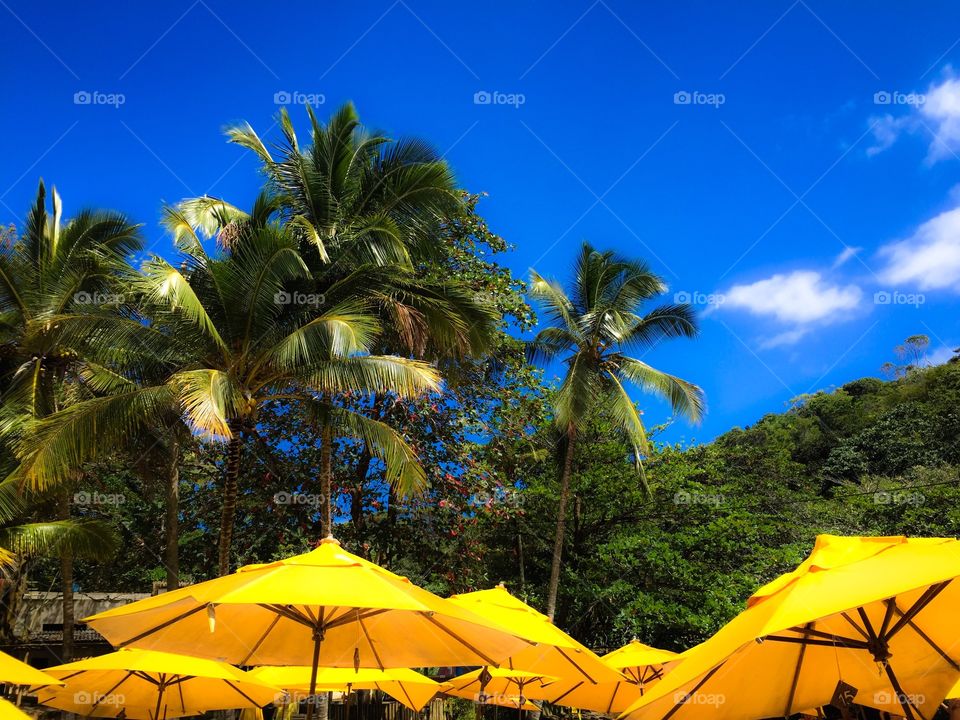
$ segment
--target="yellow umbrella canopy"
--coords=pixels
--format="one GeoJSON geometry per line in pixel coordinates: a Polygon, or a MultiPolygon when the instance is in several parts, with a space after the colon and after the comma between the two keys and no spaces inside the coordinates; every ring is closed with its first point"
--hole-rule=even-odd
{"type": "Polygon", "coordinates": [[[640,696],[623,675],[602,661],[597,655],[555,626],[546,616],[514,597],[502,585],[492,589],[452,596],[450,601],[490,619],[494,623],[537,644],[509,656],[501,665],[508,668],[522,670],[557,678],[535,696],[556,704],[608,712],[612,704],[616,711],[623,710],[640,696]]]}
{"type": "Polygon", "coordinates": [[[14,685],[25,685],[58,684],[56,679],[5,653],[0,652],[0,683],[14,685]]]}
{"type": "Polygon", "coordinates": [[[960,678],[960,613],[955,612],[960,599],[960,543],[950,539],[909,539],[902,537],[843,537],[820,535],[810,556],[794,571],[777,578],[750,597],[745,610],[709,640],[686,653],[681,661],[623,716],[632,720],[669,720],[781,717],[809,708],[854,703],[871,706],[914,720],[929,720],[952,685],[960,678]]]}
{"type": "Polygon", "coordinates": [[[489,668],[485,667],[453,678],[443,685],[446,694],[473,700],[481,704],[497,704],[517,707],[530,699],[544,699],[544,691],[547,684],[556,681],[555,677],[541,675],[533,672],[504,668],[489,668]]]}
{"type": "Polygon", "coordinates": [[[62,687],[39,687],[33,689],[40,703],[62,710],[92,717],[114,717],[123,709],[127,717],[153,719],[198,714],[207,711],[262,706],[274,702],[279,690],[226,663],[162,652],[131,649],[122,649],[115,652],[50,668],[48,673],[64,683],[62,687]]]}
{"type": "Polygon", "coordinates": [[[662,677],[666,670],[680,659],[680,655],[673,652],[652,647],[644,644],[635,639],[626,645],[603,656],[602,661],[622,672],[643,689],[662,677]]]}
{"type": "Polygon", "coordinates": [[[0,698],[0,717],[3,720],[34,720],[29,716],[13,704],[2,698],[0,698]]]}
{"type": "Polygon", "coordinates": [[[681,656],[672,652],[650,647],[633,640],[628,645],[600,658],[607,664],[623,673],[627,677],[617,681],[605,681],[594,683],[571,680],[562,680],[551,686],[552,694],[547,697],[553,703],[610,714],[623,712],[640,699],[647,688],[662,678],[664,673],[678,662],[681,656]],[[608,660],[612,655],[613,661],[608,660]]]}
{"type": "MultiPolygon", "coordinates": [[[[386,669],[318,668],[314,692],[324,692],[331,691],[348,692],[352,690],[369,689],[380,690],[415,712],[419,712],[441,689],[440,684],[426,676],[408,668],[386,669]]],[[[249,674],[265,683],[281,688],[295,697],[299,694],[309,692],[312,667],[308,666],[263,666],[251,670],[249,674]]]]}
{"type": "MultiPolygon", "coordinates": [[[[275,562],[242,567],[235,573],[95,615],[85,621],[115,645],[156,649],[225,660],[240,665],[305,665],[331,667],[373,668],[495,664],[530,644],[475,613],[440,598],[403,578],[342,549],[337,541],[328,537],[314,551],[275,562]]],[[[308,706],[308,718],[312,716],[312,704],[308,706]]]]}

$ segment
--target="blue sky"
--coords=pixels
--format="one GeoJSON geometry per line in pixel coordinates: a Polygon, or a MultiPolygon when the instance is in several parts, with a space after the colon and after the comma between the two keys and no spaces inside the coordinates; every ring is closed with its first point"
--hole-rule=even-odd
{"type": "MultiPolygon", "coordinates": [[[[208,192],[245,205],[259,186],[254,159],[223,140],[223,125],[243,119],[273,138],[278,101],[317,101],[320,116],[352,98],[366,123],[392,133],[421,135],[445,153],[466,189],[490,193],[481,208],[493,227],[518,248],[506,262],[521,276],[531,267],[562,279],[581,240],[647,259],[671,286],[667,297],[694,300],[704,312],[701,339],[658,346],[644,359],[704,386],[710,413],[699,429],[678,422],[665,436],[672,440],[705,440],[779,409],[792,397],[877,372],[906,335],[928,334],[934,363],[960,343],[956,299],[960,270],[960,80],[960,6],[949,3],[705,2],[633,3],[620,0],[461,4],[421,1],[269,4],[205,0],[144,4],[0,1],[0,51],[4,102],[0,205],[3,221],[20,222],[41,176],[61,190],[68,215],[82,205],[115,206],[143,223],[155,252],[170,252],[157,223],[162,203],[208,192]]],[[[649,424],[669,415],[663,404],[645,402],[649,424]]],[[[302,128],[306,114],[291,107],[302,128]]]]}

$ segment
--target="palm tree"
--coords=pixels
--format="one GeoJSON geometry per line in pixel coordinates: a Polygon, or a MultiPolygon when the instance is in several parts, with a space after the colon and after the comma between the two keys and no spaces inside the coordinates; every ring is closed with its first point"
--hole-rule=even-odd
{"type": "MultiPolygon", "coordinates": [[[[255,152],[268,179],[271,206],[279,208],[288,227],[301,239],[300,251],[322,293],[331,304],[360,302],[378,317],[380,328],[373,349],[380,354],[396,353],[442,364],[452,378],[455,363],[463,357],[480,355],[490,347],[498,319],[495,312],[457,278],[424,272],[429,263],[441,262],[450,249],[444,246],[442,228],[458,221],[467,208],[447,163],[427,144],[411,139],[392,140],[380,133],[368,133],[361,127],[354,106],[346,103],[324,125],[307,109],[311,123],[310,145],[302,149],[286,109],[279,113],[284,142],[272,153],[248,123],[228,130],[231,141],[255,152]]],[[[236,223],[248,221],[247,214],[218,198],[202,197],[181,202],[178,209],[189,227],[229,242],[236,223]]],[[[319,398],[314,412],[322,442],[321,481],[328,491],[332,484],[332,455],[329,450],[338,435],[350,430],[334,424],[336,397],[319,398]]],[[[332,530],[332,501],[325,490],[324,533],[332,530]]]]}
{"type": "MultiPolygon", "coordinates": [[[[59,333],[83,350],[93,346],[122,348],[115,358],[117,373],[92,380],[102,395],[70,406],[40,424],[25,442],[19,474],[38,485],[60,478],[96,455],[99,447],[119,442],[154,423],[174,406],[197,434],[227,440],[218,553],[219,573],[228,572],[244,437],[255,435],[259,409],[268,403],[311,402],[343,392],[393,392],[406,398],[439,387],[437,371],[422,362],[367,352],[380,326],[360,303],[324,304],[299,249],[300,237],[274,221],[271,202],[262,196],[245,220],[233,224],[227,248],[211,256],[188,220],[175,208],[166,212],[184,261],[179,269],[158,256],[148,260],[136,285],[140,301],[139,316],[58,316],[59,333]],[[302,295],[316,298],[311,305],[287,301],[302,295]],[[162,383],[143,382],[148,377],[165,377],[162,383]]],[[[389,480],[407,491],[420,487],[425,477],[413,451],[393,429],[338,406],[328,410],[337,422],[365,439],[387,466],[389,480]]]]}
{"type": "MultiPolygon", "coordinates": [[[[48,521],[37,521],[30,517],[37,514],[35,506],[42,498],[33,498],[31,503],[17,483],[7,480],[0,483],[0,584],[0,643],[9,644],[17,640],[12,631],[26,586],[27,574],[31,559],[38,557],[78,557],[106,561],[117,549],[119,540],[114,530],[100,521],[71,519],[48,521]]],[[[68,621],[72,614],[72,605],[66,613],[68,621]]],[[[65,643],[69,646],[69,637],[65,634],[65,643]]],[[[66,634],[69,623],[64,623],[66,634]]]]}
{"type": "Polygon", "coordinates": [[[660,340],[697,335],[696,317],[688,304],[661,305],[643,315],[642,305],[666,291],[666,284],[643,263],[596,250],[585,242],[575,262],[574,275],[569,291],[531,271],[530,294],[542,304],[549,326],[540,330],[528,347],[528,357],[533,361],[545,363],[561,358],[568,368],[554,399],[553,415],[559,442],[561,487],[548,593],[548,615],[553,618],[556,607],[568,498],[579,425],[593,411],[605,412],[633,446],[638,469],[644,482],[641,461],[650,451],[642,418],[627,390],[628,382],[667,400],[675,412],[697,423],[705,410],[702,389],[625,353],[638,349],[651,350],[660,340]]]}
{"type": "MultiPolygon", "coordinates": [[[[143,246],[139,227],[115,211],[82,210],[68,222],[62,220],[62,202],[55,188],[51,195],[52,213],[48,213],[45,186],[41,180],[34,206],[28,215],[22,237],[0,248],[0,378],[3,384],[3,404],[0,410],[0,436],[9,444],[15,443],[26,427],[52,413],[75,395],[69,387],[82,373],[92,370],[91,364],[79,357],[70,345],[59,342],[53,318],[63,313],[84,311],[94,306],[113,307],[124,305],[124,287],[131,270],[127,259],[143,246]]],[[[72,655],[73,604],[71,543],[47,544],[46,548],[59,547],[62,551],[61,564],[64,622],[64,655],[67,660],[72,655]]],[[[58,504],[60,522],[69,523],[69,489],[64,489],[58,504]]],[[[65,474],[59,481],[72,479],[65,474]]],[[[42,486],[30,490],[46,490],[42,486]]]]}

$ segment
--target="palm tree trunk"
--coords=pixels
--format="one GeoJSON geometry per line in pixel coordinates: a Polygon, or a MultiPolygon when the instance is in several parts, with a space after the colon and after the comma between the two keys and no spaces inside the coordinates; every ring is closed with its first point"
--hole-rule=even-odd
{"type": "Polygon", "coordinates": [[[572,427],[567,430],[565,440],[564,457],[561,475],[561,485],[557,516],[556,534],[552,558],[551,572],[548,589],[547,615],[552,621],[555,615],[559,584],[559,578],[566,523],[566,508],[569,497],[570,482],[572,473],[575,444],[575,432],[572,427]]]}
{"type": "Polygon", "coordinates": [[[236,510],[238,486],[238,479],[240,468],[242,445],[242,433],[239,424],[231,423],[231,428],[232,435],[228,443],[223,493],[219,543],[219,576],[227,575],[230,570],[230,555],[236,510]]]}
{"type": "MultiPolygon", "coordinates": [[[[74,637],[75,615],[73,585],[73,573],[74,567],[72,554],[68,548],[64,547],[60,553],[62,592],[62,646],[61,661],[65,663],[73,660],[74,650],[74,637]]],[[[59,520],[70,520],[70,504],[73,493],[69,487],[61,491],[58,504],[58,510],[59,520]]]]}
{"type": "Polygon", "coordinates": [[[525,562],[522,530],[520,526],[519,519],[515,519],[516,531],[516,548],[518,563],[518,572],[519,586],[521,597],[525,594],[526,577],[525,568],[525,562]]]}
{"type": "Polygon", "coordinates": [[[351,497],[351,521],[354,527],[354,531],[358,533],[363,529],[363,491],[366,478],[372,458],[371,454],[367,448],[365,447],[358,461],[356,472],[356,480],[355,485],[350,493],[351,497]]]}
{"type": "Polygon", "coordinates": [[[322,496],[321,533],[324,538],[332,535],[332,507],[333,503],[332,492],[332,453],[333,429],[329,418],[325,418],[321,427],[321,492],[322,496]]]}
{"type": "Polygon", "coordinates": [[[178,551],[179,529],[179,463],[180,447],[179,442],[175,437],[170,440],[169,455],[169,463],[167,467],[164,528],[165,536],[164,562],[166,570],[166,584],[168,592],[179,588],[179,564],[178,551]]]}

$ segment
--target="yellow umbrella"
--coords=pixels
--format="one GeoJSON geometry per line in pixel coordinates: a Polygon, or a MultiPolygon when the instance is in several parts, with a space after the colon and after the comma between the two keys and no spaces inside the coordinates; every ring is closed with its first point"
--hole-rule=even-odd
{"type": "Polygon", "coordinates": [[[545,676],[530,672],[506,668],[489,668],[485,667],[453,678],[444,684],[444,690],[446,694],[473,700],[481,704],[498,704],[516,707],[530,699],[544,699],[544,688],[546,684],[556,681],[555,677],[545,676]],[[492,703],[492,698],[501,702],[492,703]]]}
{"type": "Polygon", "coordinates": [[[0,698],[0,717],[3,720],[34,720],[29,716],[13,704],[2,698],[0,698]]]}
{"type": "Polygon", "coordinates": [[[635,639],[626,645],[603,656],[602,660],[609,665],[617,669],[626,675],[643,690],[649,685],[662,677],[669,667],[678,662],[681,656],[677,653],[648,646],[635,639]]]}
{"type": "Polygon", "coordinates": [[[514,597],[502,585],[492,589],[452,596],[450,601],[485,617],[502,627],[537,644],[509,656],[501,665],[509,668],[557,678],[535,696],[552,703],[606,712],[623,710],[640,696],[626,677],[602,661],[597,655],[555,626],[546,616],[514,597]]]}
{"type": "MultiPolygon", "coordinates": [[[[314,551],[275,562],[243,567],[235,573],[95,615],[85,621],[115,645],[158,649],[225,660],[240,665],[305,665],[331,667],[373,668],[495,664],[530,644],[475,613],[455,605],[370,562],[344,551],[333,538],[327,538],[314,551]]],[[[313,703],[307,709],[308,720],[312,715],[313,703]]]]}
{"type": "MultiPolygon", "coordinates": [[[[411,669],[401,668],[384,670],[363,668],[356,670],[349,668],[318,668],[314,692],[340,691],[348,693],[352,690],[371,689],[380,690],[415,712],[419,712],[442,689],[439,683],[411,669]]],[[[312,667],[308,666],[263,666],[251,670],[249,674],[266,683],[283,689],[292,695],[309,692],[312,667]]]]}
{"type": "Polygon", "coordinates": [[[55,684],[59,683],[54,678],[5,653],[0,652],[0,683],[15,685],[28,685],[55,684]]]}
{"type": "Polygon", "coordinates": [[[553,694],[547,699],[553,703],[610,714],[623,712],[637,701],[649,687],[662,677],[664,673],[678,662],[681,656],[675,653],[650,647],[635,640],[625,646],[601,658],[607,664],[623,673],[626,677],[617,681],[603,681],[594,684],[575,680],[562,680],[550,687],[553,694]]]}
{"type": "Polygon", "coordinates": [[[956,611],[960,598],[960,543],[952,539],[854,538],[821,535],[808,559],[793,571],[764,586],[748,600],[747,609],[707,641],[693,650],[624,715],[631,720],[783,717],[805,709],[854,702],[918,720],[931,718],[942,699],[960,676],[959,652],[960,616],[956,611]]]}
{"type": "Polygon", "coordinates": [[[64,683],[63,687],[41,687],[33,689],[40,703],[62,710],[92,717],[114,717],[123,709],[127,717],[153,719],[198,714],[206,711],[265,706],[274,701],[280,693],[277,689],[225,663],[163,652],[129,649],[122,649],[115,652],[50,668],[48,673],[64,683]]]}

